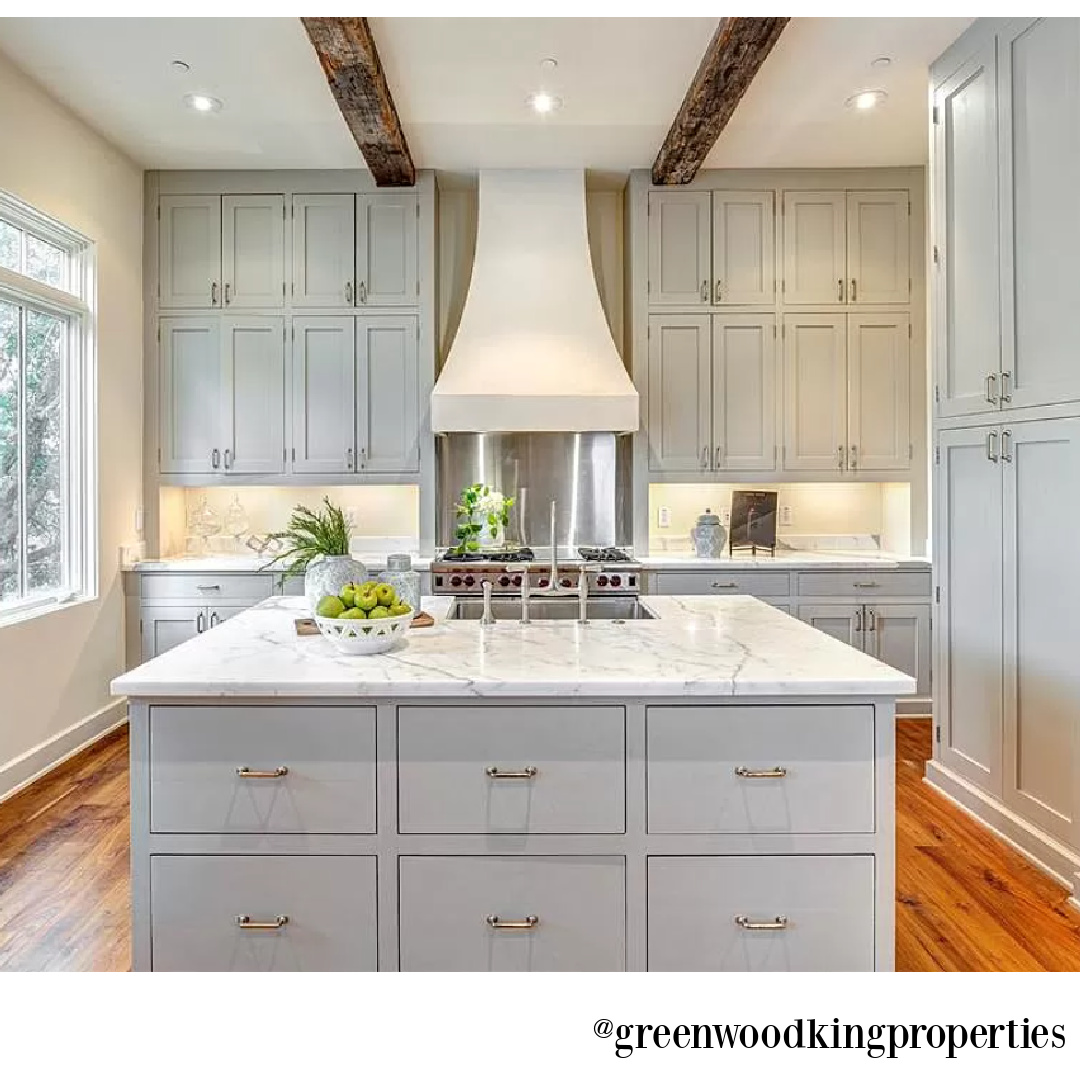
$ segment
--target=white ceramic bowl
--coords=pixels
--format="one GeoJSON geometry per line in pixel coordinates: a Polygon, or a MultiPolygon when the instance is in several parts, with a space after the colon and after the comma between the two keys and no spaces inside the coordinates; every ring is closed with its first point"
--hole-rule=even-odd
{"type": "Polygon", "coordinates": [[[388,650],[403,637],[414,617],[414,611],[404,615],[372,620],[327,618],[316,615],[315,620],[320,632],[342,653],[358,655],[382,653],[388,650]]]}

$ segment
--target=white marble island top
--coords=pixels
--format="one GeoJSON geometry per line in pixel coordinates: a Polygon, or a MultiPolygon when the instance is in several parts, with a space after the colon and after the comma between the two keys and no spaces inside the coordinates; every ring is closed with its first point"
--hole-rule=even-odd
{"type": "Polygon", "coordinates": [[[112,693],[137,698],[303,697],[364,698],[413,697],[693,697],[847,695],[890,697],[915,692],[915,680],[752,597],[642,596],[654,619],[616,623],[596,621],[582,627],[573,621],[538,621],[524,627],[508,620],[486,628],[475,622],[446,620],[451,598],[424,598],[423,608],[437,618],[434,628],[410,631],[404,641],[387,653],[370,656],[343,656],[322,636],[297,636],[293,620],[308,614],[302,597],[269,599],[112,681],[112,693]]]}

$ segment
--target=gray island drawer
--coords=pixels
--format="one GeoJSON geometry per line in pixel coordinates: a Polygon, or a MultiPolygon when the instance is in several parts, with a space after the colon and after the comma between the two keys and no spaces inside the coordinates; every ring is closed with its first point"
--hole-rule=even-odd
{"type": "Polygon", "coordinates": [[[162,971],[377,971],[376,892],[376,859],[368,856],[198,855],[158,855],[151,858],[153,970],[162,971]],[[250,920],[246,927],[237,922],[241,916],[250,920]]]}
{"type": "Polygon", "coordinates": [[[650,707],[647,711],[648,832],[655,833],[872,833],[874,829],[874,714],[871,706],[761,706],[688,706],[650,707]]]}
{"type": "Polygon", "coordinates": [[[798,574],[797,591],[801,596],[850,597],[869,602],[880,596],[917,597],[929,597],[931,589],[931,571],[835,571],[803,572],[798,574]]]}
{"type": "Polygon", "coordinates": [[[253,604],[268,598],[273,594],[275,577],[269,573],[225,573],[213,574],[180,572],[145,573],[140,575],[140,594],[143,599],[158,600],[200,600],[207,603],[222,601],[249,601],[253,604]]]}
{"type": "Polygon", "coordinates": [[[150,718],[150,831],[158,833],[375,833],[376,824],[375,797],[375,708],[369,707],[331,706],[154,706],[150,718]]]}
{"type": "Polygon", "coordinates": [[[695,570],[649,571],[653,584],[650,591],[658,594],[669,595],[750,595],[758,597],[785,596],[789,594],[789,572],[781,570],[695,570]]]}
{"type": "Polygon", "coordinates": [[[868,971],[875,967],[874,914],[875,863],[872,855],[842,856],[802,855],[754,856],[652,857],[648,861],[648,969],[652,971],[868,971]]]}
{"type": "Polygon", "coordinates": [[[566,706],[514,708],[478,705],[466,706],[400,707],[398,713],[399,828],[402,833],[622,833],[625,828],[625,714],[623,706],[583,707],[566,706]]]}
{"type": "Polygon", "coordinates": [[[620,971],[625,969],[625,918],[624,859],[620,856],[562,856],[418,857],[400,858],[400,966],[402,971],[620,971]],[[491,926],[489,916],[501,925],[491,926]]]}

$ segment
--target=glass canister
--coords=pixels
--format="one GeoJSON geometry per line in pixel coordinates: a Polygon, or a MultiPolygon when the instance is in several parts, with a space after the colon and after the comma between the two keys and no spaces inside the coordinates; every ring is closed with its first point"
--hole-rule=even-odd
{"type": "Polygon", "coordinates": [[[393,586],[401,600],[409,604],[414,613],[420,612],[420,574],[412,569],[410,554],[392,554],[387,557],[387,569],[377,575],[378,580],[383,581],[393,586]]]}

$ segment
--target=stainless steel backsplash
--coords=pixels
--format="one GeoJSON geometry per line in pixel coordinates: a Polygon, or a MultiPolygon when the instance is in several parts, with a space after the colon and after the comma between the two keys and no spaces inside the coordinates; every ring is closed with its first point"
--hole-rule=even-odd
{"type": "Polygon", "coordinates": [[[453,545],[456,520],[454,507],[461,489],[477,481],[516,499],[507,531],[507,542],[541,548],[550,545],[549,509],[552,498],[558,503],[557,533],[559,546],[600,545],[629,545],[632,530],[631,437],[604,433],[507,433],[493,434],[453,433],[436,438],[439,492],[436,528],[440,546],[453,545]]]}

